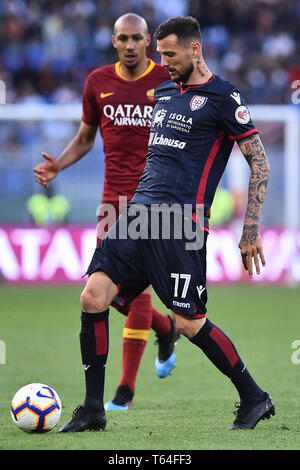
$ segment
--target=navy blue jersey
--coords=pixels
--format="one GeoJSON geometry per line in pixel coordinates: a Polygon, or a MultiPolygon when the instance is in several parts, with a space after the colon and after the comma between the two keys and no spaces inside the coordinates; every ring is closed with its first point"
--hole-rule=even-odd
{"type": "Polygon", "coordinates": [[[230,155],[234,142],[250,135],[258,132],[251,120],[245,101],[237,89],[230,83],[213,74],[210,80],[203,84],[183,87],[171,81],[166,82],[156,88],[155,97],[156,103],[152,118],[146,165],[141,177],[132,203],[153,204],[189,204],[193,206],[204,205],[206,210],[211,206],[215,192],[230,155]]]}

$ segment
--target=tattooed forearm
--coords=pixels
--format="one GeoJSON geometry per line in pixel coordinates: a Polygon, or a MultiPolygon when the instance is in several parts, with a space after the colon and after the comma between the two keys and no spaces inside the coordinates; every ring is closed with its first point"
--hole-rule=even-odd
{"type": "Polygon", "coordinates": [[[270,169],[266,155],[259,136],[260,135],[256,134],[246,139],[243,139],[239,144],[241,150],[251,169],[251,173],[249,181],[248,196],[248,202],[246,211],[242,238],[244,242],[252,244],[256,240],[258,233],[259,223],[267,187],[270,169]]]}

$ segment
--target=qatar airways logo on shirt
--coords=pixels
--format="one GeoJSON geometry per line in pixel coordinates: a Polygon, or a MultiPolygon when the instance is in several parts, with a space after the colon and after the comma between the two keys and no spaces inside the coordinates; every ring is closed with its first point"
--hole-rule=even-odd
{"type": "Polygon", "coordinates": [[[148,105],[143,106],[139,105],[127,104],[120,104],[116,106],[110,104],[104,105],[103,112],[108,119],[112,120],[114,125],[121,126],[133,126],[150,127],[151,123],[152,115],[153,111],[153,107],[148,105]]]}
{"type": "Polygon", "coordinates": [[[182,149],[186,146],[186,142],[165,137],[164,136],[163,134],[158,135],[158,133],[155,133],[151,132],[150,134],[149,141],[148,145],[161,145],[176,148],[182,149]]]}

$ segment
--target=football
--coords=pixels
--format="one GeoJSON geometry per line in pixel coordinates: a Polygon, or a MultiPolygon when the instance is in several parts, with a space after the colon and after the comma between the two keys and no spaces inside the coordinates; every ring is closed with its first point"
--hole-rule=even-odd
{"type": "Polygon", "coordinates": [[[60,419],[62,408],[61,401],[56,391],[50,386],[40,383],[32,383],[24,386],[16,392],[11,402],[11,407],[10,411],[12,419],[17,426],[23,431],[31,433],[44,433],[49,431],[55,427],[60,419]]]}

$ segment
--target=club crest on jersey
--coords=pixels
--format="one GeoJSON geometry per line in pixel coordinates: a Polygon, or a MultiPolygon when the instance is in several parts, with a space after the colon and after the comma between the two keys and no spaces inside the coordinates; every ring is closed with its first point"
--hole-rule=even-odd
{"type": "Polygon", "coordinates": [[[237,108],[235,112],[235,117],[238,122],[242,124],[247,124],[250,120],[250,115],[248,110],[247,107],[242,105],[237,108]]]}
{"type": "Polygon", "coordinates": [[[190,107],[191,111],[195,111],[203,107],[207,101],[207,97],[196,95],[194,95],[190,102],[190,107]]]}
{"type": "Polygon", "coordinates": [[[146,94],[148,98],[150,101],[154,101],[154,95],[155,89],[153,88],[148,90],[147,90],[146,94]]]}
{"type": "Polygon", "coordinates": [[[155,114],[153,121],[153,126],[160,127],[162,127],[162,124],[165,118],[167,111],[168,110],[161,108],[163,109],[159,109],[155,114]]]}

